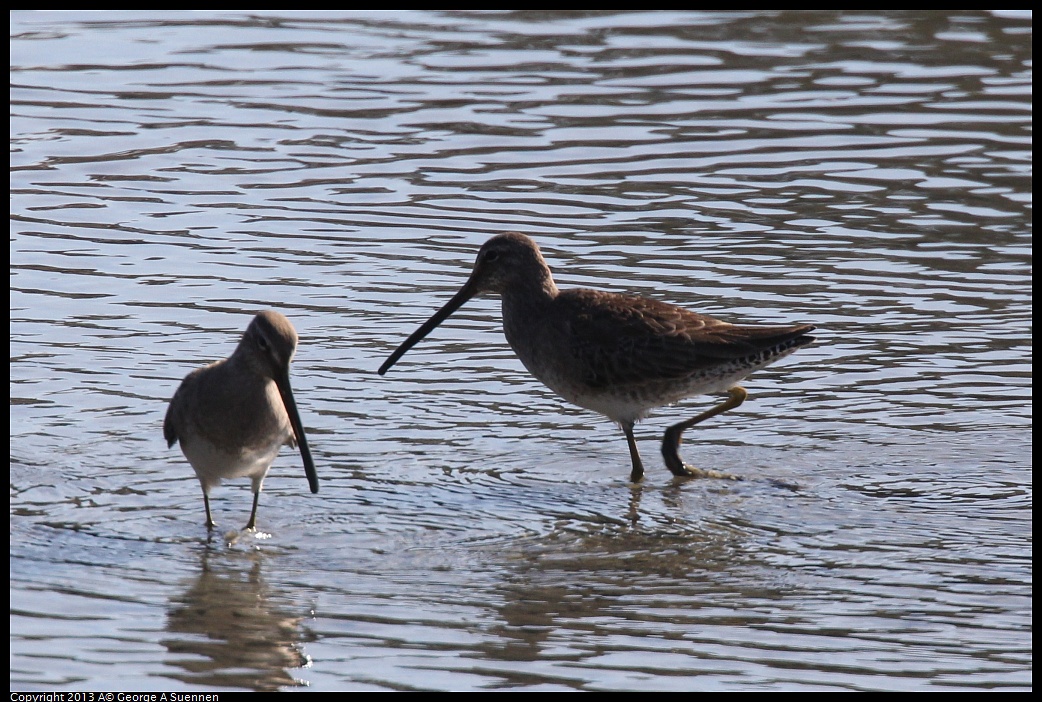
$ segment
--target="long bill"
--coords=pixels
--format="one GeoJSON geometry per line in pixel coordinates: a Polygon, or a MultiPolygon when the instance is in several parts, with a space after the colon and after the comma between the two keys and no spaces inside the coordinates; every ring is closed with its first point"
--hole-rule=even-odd
{"type": "Polygon", "coordinates": [[[310,488],[312,493],[318,493],[319,487],[317,474],[300,417],[292,392],[287,371],[285,374],[279,374],[275,381],[294,432],[299,450],[301,454],[310,488]]]}
{"type": "Polygon", "coordinates": [[[454,312],[477,293],[478,289],[475,276],[473,274],[459,291],[440,309],[403,342],[379,368],[378,373],[383,375],[409,350],[454,312]]]}

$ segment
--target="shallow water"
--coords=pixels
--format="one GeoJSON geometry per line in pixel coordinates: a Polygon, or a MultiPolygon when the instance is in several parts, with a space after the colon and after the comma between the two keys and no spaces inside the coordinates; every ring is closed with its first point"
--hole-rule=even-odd
{"type": "Polygon", "coordinates": [[[332,689],[373,690],[878,690],[1031,689],[1031,13],[1020,12],[101,12],[11,12],[11,689],[22,690],[332,689]],[[562,287],[586,286],[651,296],[739,323],[814,322],[818,343],[747,379],[747,404],[688,433],[683,453],[692,463],[741,475],[745,481],[674,480],[660,464],[657,443],[664,428],[711,405],[707,396],[660,411],[637,429],[648,477],[633,487],[622,433],[604,418],[565,404],[525,372],[503,339],[496,299],[473,300],[381,377],[374,372],[390,352],[460,286],[487,236],[514,228],[536,238],[562,287]],[[301,333],[292,381],[323,485],[309,495],[298,455],[285,448],[264,485],[257,536],[234,532],[249,516],[249,481],[227,482],[210,500],[222,531],[208,540],[198,483],[183,456],[161,438],[165,405],[187,371],[228,354],[255,310],[279,308],[301,333]]]}

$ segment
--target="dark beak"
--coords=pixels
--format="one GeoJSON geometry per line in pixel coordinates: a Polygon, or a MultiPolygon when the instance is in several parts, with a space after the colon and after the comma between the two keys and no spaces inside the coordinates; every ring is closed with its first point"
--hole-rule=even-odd
{"type": "Polygon", "coordinates": [[[418,329],[403,342],[379,368],[378,373],[383,376],[405,353],[426,336],[436,327],[478,292],[476,270],[461,289],[440,309],[418,329]]]}
{"type": "Polygon", "coordinates": [[[319,485],[316,471],[306,438],[303,427],[292,392],[287,371],[285,374],[280,372],[275,379],[279,392],[290,420],[303,461],[305,470],[312,493],[318,493],[319,485]]]}

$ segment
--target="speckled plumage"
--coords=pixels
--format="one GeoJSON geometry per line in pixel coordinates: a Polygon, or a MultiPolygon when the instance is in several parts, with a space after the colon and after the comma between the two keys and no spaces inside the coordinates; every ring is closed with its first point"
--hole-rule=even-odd
{"type": "Polygon", "coordinates": [[[670,304],[646,298],[585,289],[558,290],[536,243],[520,233],[505,233],[489,239],[480,250],[472,274],[461,290],[398,348],[379,370],[382,375],[410,348],[471,297],[483,293],[501,294],[505,337],[530,373],[567,401],[602,414],[619,423],[626,434],[633,463],[632,480],[637,482],[644,473],[632,434],[633,424],[653,409],[698,394],[729,392],[730,399],[712,410],[668,430],[662,450],[668,467],[676,475],[689,476],[699,473],[683,465],[676,452],[681,432],[696,423],[742,403],[746,393],[737,385],[747,374],[777,361],[814,340],[806,334],[815,327],[805,324],[777,326],[735,325],[670,304]]]}

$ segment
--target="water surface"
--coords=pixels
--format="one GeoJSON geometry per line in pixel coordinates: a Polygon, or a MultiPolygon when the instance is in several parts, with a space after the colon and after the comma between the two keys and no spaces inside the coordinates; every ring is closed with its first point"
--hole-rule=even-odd
{"type": "Polygon", "coordinates": [[[11,13],[11,682],[15,690],[972,690],[1031,689],[1031,14],[1026,12],[15,12],[11,13]],[[749,402],[687,434],[683,453],[691,463],[744,476],[743,482],[673,480],[657,456],[662,429],[715,401],[704,396],[658,412],[637,429],[648,477],[633,487],[623,435],[606,419],[566,404],[526,373],[503,340],[497,299],[473,300],[380,378],[380,362],[465,281],[480,243],[507,229],[536,238],[562,287],[587,286],[654,297],[740,323],[814,322],[818,343],[747,379],[749,402]],[[187,371],[230,353],[253,313],[269,306],[285,312],[301,334],[292,380],[323,487],[309,494],[298,455],[286,448],[264,484],[257,535],[234,533],[249,516],[249,481],[232,481],[212,494],[219,534],[208,540],[198,482],[177,448],[167,449],[160,430],[167,402],[187,371]]]}

